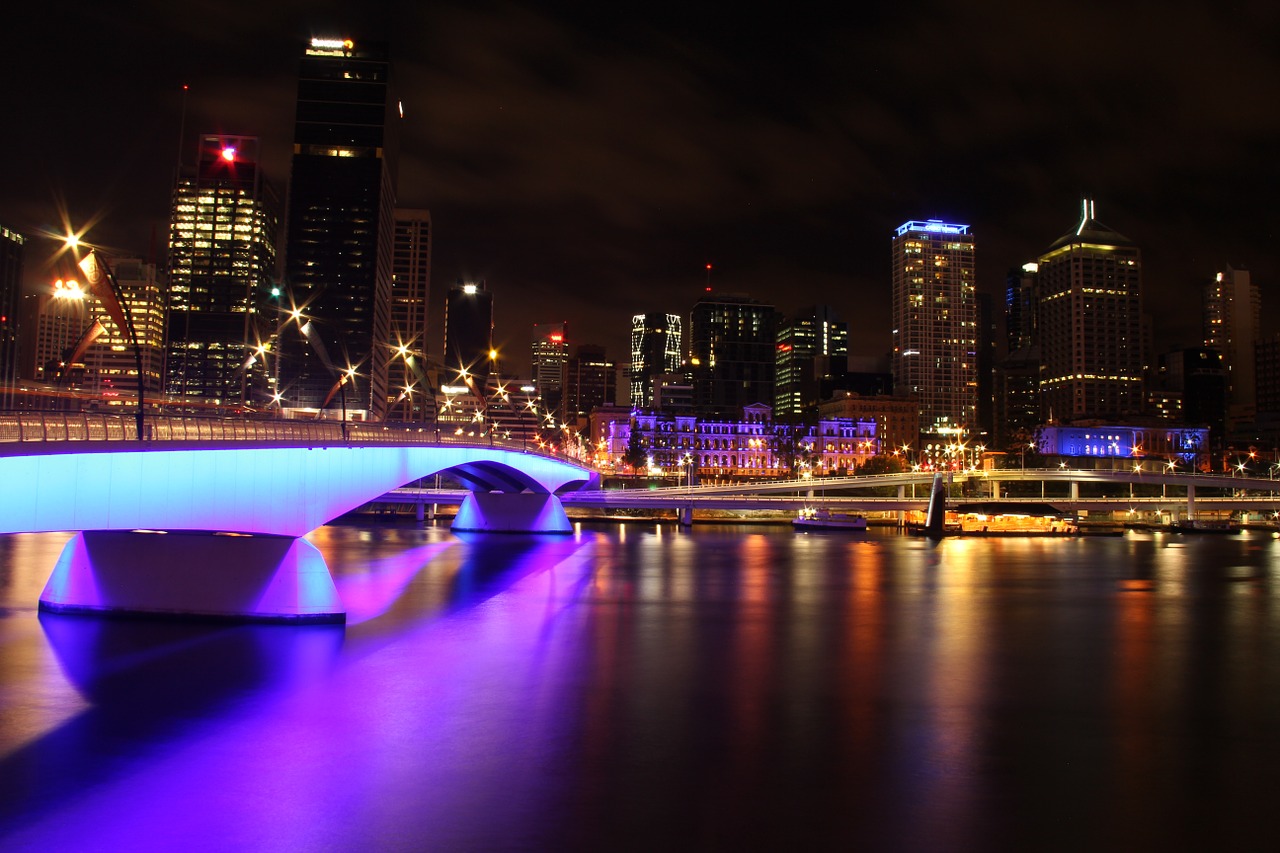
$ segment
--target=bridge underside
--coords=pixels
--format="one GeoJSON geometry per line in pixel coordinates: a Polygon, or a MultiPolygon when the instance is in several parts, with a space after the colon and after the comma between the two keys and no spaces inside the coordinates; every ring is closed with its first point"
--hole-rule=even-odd
{"type": "Polygon", "coordinates": [[[340,446],[88,452],[0,457],[0,482],[23,486],[0,490],[0,532],[79,530],[67,544],[39,601],[42,610],[260,621],[345,621],[345,611],[322,555],[302,537],[315,528],[403,484],[438,473],[454,477],[473,490],[495,492],[474,498],[457,529],[491,532],[568,532],[569,525],[557,493],[592,483],[592,472],[560,460],[502,448],[467,446],[340,446]]]}
{"type": "Polygon", "coordinates": [[[451,530],[499,533],[571,533],[572,526],[558,497],[550,494],[469,492],[451,525],[451,530]]]}
{"type": "Polygon", "coordinates": [[[344,622],[346,613],[321,552],[304,539],[281,536],[236,536],[194,532],[82,531],[68,541],[41,596],[40,608],[47,611],[126,615],[144,615],[256,622],[344,622]]]}

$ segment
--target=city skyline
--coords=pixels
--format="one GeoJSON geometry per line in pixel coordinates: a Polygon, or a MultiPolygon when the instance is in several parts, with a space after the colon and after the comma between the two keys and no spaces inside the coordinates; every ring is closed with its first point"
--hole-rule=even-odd
{"type": "MultiPolygon", "coordinates": [[[[1280,122],[1270,109],[1280,75],[1265,41],[1277,14],[1259,3],[1232,10],[1186,9],[1175,15],[1144,4],[1111,11],[1105,31],[1090,23],[1088,12],[1052,26],[1032,13],[999,7],[976,10],[944,4],[866,11],[845,19],[802,12],[785,22],[741,12],[729,28],[709,13],[612,12],[609,19],[503,4],[478,10],[445,4],[414,10],[389,3],[344,19],[323,5],[284,4],[270,16],[238,15],[234,4],[203,20],[157,5],[141,29],[92,6],[72,11],[72,28],[34,19],[14,46],[19,64],[54,55],[76,57],[14,93],[12,110],[24,132],[5,139],[6,163],[19,164],[0,200],[0,222],[25,234],[60,228],[59,203],[77,228],[99,215],[89,239],[145,260],[164,221],[180,135],[210,130],[259,136],[268,178],[282,187],[287,180],[298,45],[309,35],[335,31],[388,40],[405,96],[399,203],[432,211],[436,282],[486,279],[495,296],[497,344],[522,371],[528,323],[568,319],[578,342],[602,343],[614,357],[625,353],[629,317],[644,312],[688,313],[706,285],[705,263],[716,292],[750,294],[790,314],[808,304],[830,304],[849,321],[856,355],[888,352],[891,272],[884,241],[907,218],[969,222],[980,243],[976,264],[978,291],[999,295],[1007,271],[1031,260],[1071,224],[1082,196],[1097,199],[1098,218],[1142,247],[1157,349],[1199,343],[1200,289],[1226,265],[1250,271],[1266,297],[1277,273],[1275,196],[1280,169],[1266,154],[1280,122]],[[43,128],[50,104],[69,104],[66,121],[43,128]],[[1140,53],[1128,41],[1143,32],[1140,53]]],[[[41,281],[39,240],[31,241],[27,285],[41,281]]],[[[432,327],[440,328],[441,287],[432,297],[432,327]]]]}

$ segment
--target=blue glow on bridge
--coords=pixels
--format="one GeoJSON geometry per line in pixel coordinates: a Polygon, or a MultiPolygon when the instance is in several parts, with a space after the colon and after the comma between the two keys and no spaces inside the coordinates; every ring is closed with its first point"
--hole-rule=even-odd
{"type": "MultiPolygon", "coordinates": [[[[51,453],[0,457],[0,480],[9,487],[0,492],[0,533],[78,530],[66,546],[40,599],[42,608],[59,612],[128,612],[271,621],[342,621],[347,612],[318,549],[300,537],[404,484],[444,473],[472,490],[470,530],[516,532],[567,532],[569,526],[557,494],[593,483],[593,472],[559,459],[495,447],[398,445],[293,447],[51,453]]],[[[378,605],[362,600],[361,613],[378,605]]]]}

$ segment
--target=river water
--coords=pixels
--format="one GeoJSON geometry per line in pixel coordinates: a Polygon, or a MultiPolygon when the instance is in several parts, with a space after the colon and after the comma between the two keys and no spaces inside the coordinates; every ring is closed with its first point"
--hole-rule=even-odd
{"type": "Polygon", "coordinates": [[[782,527],[600,525],[563,537],[459,537],[437,526],[329,526],[314,532],[350,612],[347,626],[199,626],[37,614],[35,603],[67,534],[0,536],[0,850],[1272,850],[1280,848],[1271,810],[1280,787],[1280,541],[1271,534],[1187,537],[1150,533],[1071,539],[947,539],[937,544],[891,532],[799,534],[782,527]]]}

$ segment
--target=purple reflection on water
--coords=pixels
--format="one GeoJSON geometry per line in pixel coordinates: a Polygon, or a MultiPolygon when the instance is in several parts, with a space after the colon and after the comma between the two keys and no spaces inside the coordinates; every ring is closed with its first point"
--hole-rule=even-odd
{"type": "MultiPolygon", "coordinates": [[[[1280,552],[1271,538],[1169,542],[1152,536],[1073,541],[951,540],[933,544],[876,531],[861,537],[805,537],[766,528],[673,528],[588,529],[574,538],[474,537],[376,527],[328,529],[315,537],[340,582],[370,574],[399,589],[386,609],[336,635],[261,643],[236,629],[152,636],[47,622],[40,633],[90,704],[0,757],[0,848],[372,849],[893,849],[1272,849],[1265,815],[1280,763],[1280,672],[1269,653],[1280,648],[1280,552]]],[[[7,697],[57,688],[15,651],[26,615],[0,619],[0,688],[7,697]]]]}

